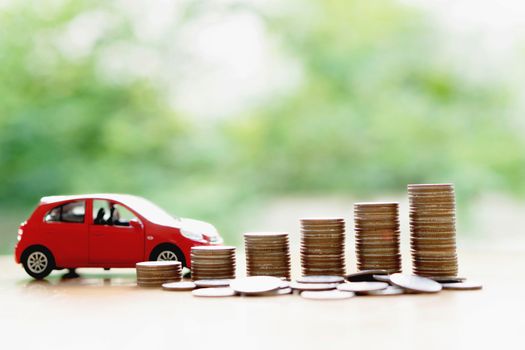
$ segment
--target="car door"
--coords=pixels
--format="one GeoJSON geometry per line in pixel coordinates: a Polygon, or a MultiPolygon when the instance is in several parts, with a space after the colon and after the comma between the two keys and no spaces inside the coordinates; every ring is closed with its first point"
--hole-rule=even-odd
{"type": "Polygon", "coordinates": [[[57,267],[74,267],[87,266],[88,260],[88,226],[86,220],[86,200],[78,200],[58,204],[52,207],[45,215],[41,227],[43,234],[43,240],[42,244],[49,248],[53,254],[57,267]]]}
{"type": "Polygon", "coordinates": [[[130,209],[119,203],[106,200],[98,200],[92,200],[91,219],[89,223],[89,261],[91,266],[110,267],[118,267],[135,266],[135,263],[144,260],[144,227],[138,218],[130,209]],[[130,221],[136,222],[132,225],[130,221]]]}

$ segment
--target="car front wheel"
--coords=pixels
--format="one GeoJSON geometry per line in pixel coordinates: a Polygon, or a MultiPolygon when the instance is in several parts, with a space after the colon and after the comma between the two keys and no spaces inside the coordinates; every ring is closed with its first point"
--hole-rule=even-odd
{"type": "Polygon", "coordinates": [[[161,245],[153,250],[150,256],[150,261],[180,261],[185,268],[186,264],[185,259],[182,253],[179,248],[173,245],[161,245]]]}
{"type": "Polygon", "coordinates": [[[48,250],[43,247],[34,247],[25,252],[22,261],[23,266],[26,272],[32,277],[36,279],[42,279],[46,277],[51,273],[55,266],[54,261],[52,254],[48,250]]]}

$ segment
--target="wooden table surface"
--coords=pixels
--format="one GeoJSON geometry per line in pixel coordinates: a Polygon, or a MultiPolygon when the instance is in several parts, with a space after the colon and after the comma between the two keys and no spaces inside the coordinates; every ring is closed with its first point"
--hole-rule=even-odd
{"type": "Polygon", "coordinates": [[[525,311],[524,274],[525,259],[523,254],[485,251],[462,252],[460,259],[461,274],[484,283],[484,289],[480,291],[446,291],[433,295],[407,295],[392,297],[359,297],[338,301],[321,301],[305,300],[296,295],[273,297],[243,297],[208,299],[193,297],[190,292],[171,292],[136,288],[134,269],[104,271],[96,269],[80,269],[81,279],[63,280],[57,272],[46,281],[37,282],[29,279],[20,265],[16,265],[10,256],[0,257],[0,344],[2,348],[87,349],[169,348],[176,349],[181,347],[247,349],[289,348],[294,349],[330,349],[341,346],[346,349],[367,348],[399,348],[430,349],[488,347],[504,348],[506,344],[514,344],[513,348],[519,348],[525,330],[523,316],[525,311]]]}

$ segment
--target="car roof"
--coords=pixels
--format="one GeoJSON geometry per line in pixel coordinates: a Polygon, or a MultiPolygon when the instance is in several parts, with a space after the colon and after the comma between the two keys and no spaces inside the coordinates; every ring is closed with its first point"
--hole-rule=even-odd
{"type": "Polygon", "coordinates": [[[69,195],[47,196],[41,198],[40,202],[44,204],[58,203],[61,202],[73,200],[98,199],[112,200],[125,203],[128,202],[133,201],[137,199],[142,199],[142,197],[126,194],[99,193],[101,194],[91,194],[69,195]]]}

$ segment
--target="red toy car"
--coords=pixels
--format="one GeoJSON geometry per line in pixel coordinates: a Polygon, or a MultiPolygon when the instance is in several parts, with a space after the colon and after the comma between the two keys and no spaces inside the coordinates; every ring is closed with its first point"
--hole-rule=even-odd
{"type": "Polygon", "coordinates": [[[16,263],[22,263],[27,273],[38,280],[49,275],[53,269],[88,267],[110,268],[119,267],[134,267],[137,262],[148,260],[177,260],[182,262],[183,266],[191,267],[190,251],[192,246],[201,245],[220,245],[223,241],[212,224],[200,221],[173,217],[151,202],[141,197],[119,194],[92,194],[94,195],[54,196],[42,198],[39,205],[27,221],[21,224],[18,233],[18,242],[15,248],[16,263]]]}

